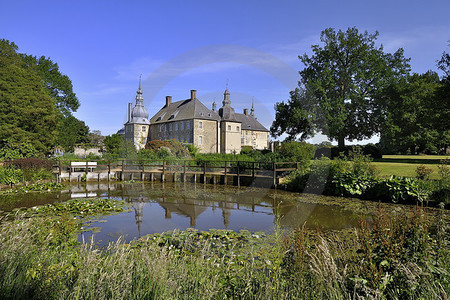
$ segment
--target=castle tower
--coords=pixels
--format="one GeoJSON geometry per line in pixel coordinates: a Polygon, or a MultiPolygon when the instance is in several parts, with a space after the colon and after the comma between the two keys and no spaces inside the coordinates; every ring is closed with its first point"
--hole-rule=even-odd
{"type": "Polygon", "coordinates": [[[241,149],[241,122],[236,119],[235,115],[235,111],[233,107],[231,107],[230,93],[227,87],[224,93],[224,98],[222,102],[223,106],[219,109],[220,123],[220,153],[240,153],[241,149]]]}
{"type": "Polygon", "coordinates": [[[141,86],[141,77],[139,80],[139,87],[136,93],[135,101],[137,101],[133,109],[132,107],[132,103],[128,103],[128,119],[126,124],[125,122],[125,139],[133,143],[137,150],[143,149],[147,141],[149,131],[149,127],[150,123],[148,119],[149,115],[145,108],[143,104],[143,98],[141,86]]]}

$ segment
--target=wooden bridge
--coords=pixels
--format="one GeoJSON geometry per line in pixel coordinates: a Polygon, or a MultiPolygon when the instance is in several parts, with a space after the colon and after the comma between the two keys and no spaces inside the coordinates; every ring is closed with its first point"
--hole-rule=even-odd
{"type": "Polygon", "coordinates": [[[216,183],[229,184],[230,179],[234,185],[240,185],[244,182],[254,181],[258,179],[268,181],[276,187],[280,178],[285,176],[287,172],[299,169],[299,162],[260,162],[238,161],[203,161],[201,162],[193,160],[150,160],[142,161],[120,160],[121,161],[93,162],[77,162],[76,164],[64,165],[60,163],[54,168],[59,180],[68,179],[68,181],[97,180],[139,180],[143,181],[148,180],[157,180],[166,181],[168,180],[186,182],[216,183]]]}

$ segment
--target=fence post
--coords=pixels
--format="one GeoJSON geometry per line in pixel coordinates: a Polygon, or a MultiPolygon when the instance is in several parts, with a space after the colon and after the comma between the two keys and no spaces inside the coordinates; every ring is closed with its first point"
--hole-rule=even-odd
{"type": "Polygon", "coordinates": [[[237,162],[237,182],[239,188],[240,186],[240,164],[238,160],[237,162]]]}
{"type": "Polygon", "coordinates": [[[108,169],[107,180],[109,183],[110,179],[110,175],[111,169],[110,160],[108,160],[108,169]]]}
{"type": "Polygon", "coordinates": [[[299,162],[296,162],[296,170],[299,170],[299,162]]]}
{"type": "Polygon", "coordinates": [[[274,187],[276,190],[277,185],[276,178],[276,162],[273,162],[273,181],[274,187]]]}
{"type": "Polygon", "coordinates": [[[71,162],[69,164],[69,184],[71,181],[72,169],[71,162]]]}
{"type": "Polygon", "coordinates": [[[166,164],[165,160],[163,160],[162,173],[161,177],[161,181],[164,182],[165,178],[165,164],[166,164]]]}
{"type": "Polygon", "coordinates": [[[224,177],[224,185],[227,185],[227,169],[228,169],[227,165],[227,161],[225,161],[224,177]]]}
{"type": "Polygon", "coordinates": [[[88,161],[86,161],[85,174],[86,172],[86,181],[87,181],[88,167],[88,161]]]}
{"type": "Polygon", "coordinates": [[[206,184],[206,169],[207,165],[205,161],[203,169],[203,183],[206,184]]]}
{"type": "Polygon", "coordinates": [[[125,180],[124,179],[124,173],[125,169],[124,171],[125,167],[124,160],[122,160],[122,168],[121,177],[121,181],[125,180]]]}
{"type": "Polygon", "coordinates": [[[183,182],[186,182],[186,160],[184,160],[183,175],[183,182]]]}
{"type": "Polygon", "coordinates": [[[253,162],[252,165],[252,177],[254,181],[255,175],[255,162],[253,162]]]}

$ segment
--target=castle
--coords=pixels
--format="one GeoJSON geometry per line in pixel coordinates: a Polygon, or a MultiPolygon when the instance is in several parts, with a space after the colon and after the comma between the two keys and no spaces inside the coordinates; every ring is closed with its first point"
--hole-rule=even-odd
{"type": "Polygon", "coordinates": [[[136,104],[132,108],[132,103],[128,103],[128,119],[124,126],[125,139],[133,142],[138,150],[144,148],[147,141],[156,140],[165,140],[174,139],[181,142],[195,145],[201,153],[240,153],[242,146],[250,146],[254,149],[268,149],[269,131],[255,118],[253,103],[251,110],[244,109],[243,113],[236,113],[231,105],[229,89],[225,90],[221,108],[216,111],[216,103],[211,104],[213,109],[209,109],[196,98],[196,90],[190,90],[190,98],[173,102],[171,96],[166,96],[165,104],[150,120],[148,113],[143,105],[143,96],[140,82],[136,97],[136,104]]]}

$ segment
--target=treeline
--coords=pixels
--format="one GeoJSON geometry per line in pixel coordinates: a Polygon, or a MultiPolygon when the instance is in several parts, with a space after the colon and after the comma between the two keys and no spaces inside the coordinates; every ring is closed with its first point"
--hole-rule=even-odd
{"type": "Polygon", "coordinates": [[[79,108],[80,104],[73,90],[72,83],[68,76],[61,73],[57,64],[50,59],[43,56],[38,57],[17,52],[19,47],[8,40],[0,39],[0,158],[9,159],[42,155],[48,153],[56,148],[60,148],[70,152],[75,145],[89,142],[89,127],[82,121],[76,118],[71,114],[79,108]]]}
{"type": "Polygon", "coordinates": [[[349,28],[345,31],[328,28],[321,33],[321,44],[312,46],[312,55],[305,54],[299,57],[305,67],[300,72],[299,86],[291,92],[289,100],[276,103],[275,108],[276,116],[271,128],[272,135],[276,137],[286,134],[288,139],[307,139],[319,132],[325,135],[331,140],[337,141],[341,151],[345,148],[345,141],[369,139],[375,135],[380,135],[380,148],[386,154],[416,154],[420,153],[435,154],[445,153],[450,145],[450,55],[444,52],[436,66],[444,73],[441,79],[435,71],[429,71],[423,74],[411,73],[409,58],[405,58],[402,47],[393,53],[385,52],[382,45],[376,46],[378,33],[359,32],[357,28],[349,28]]]}

